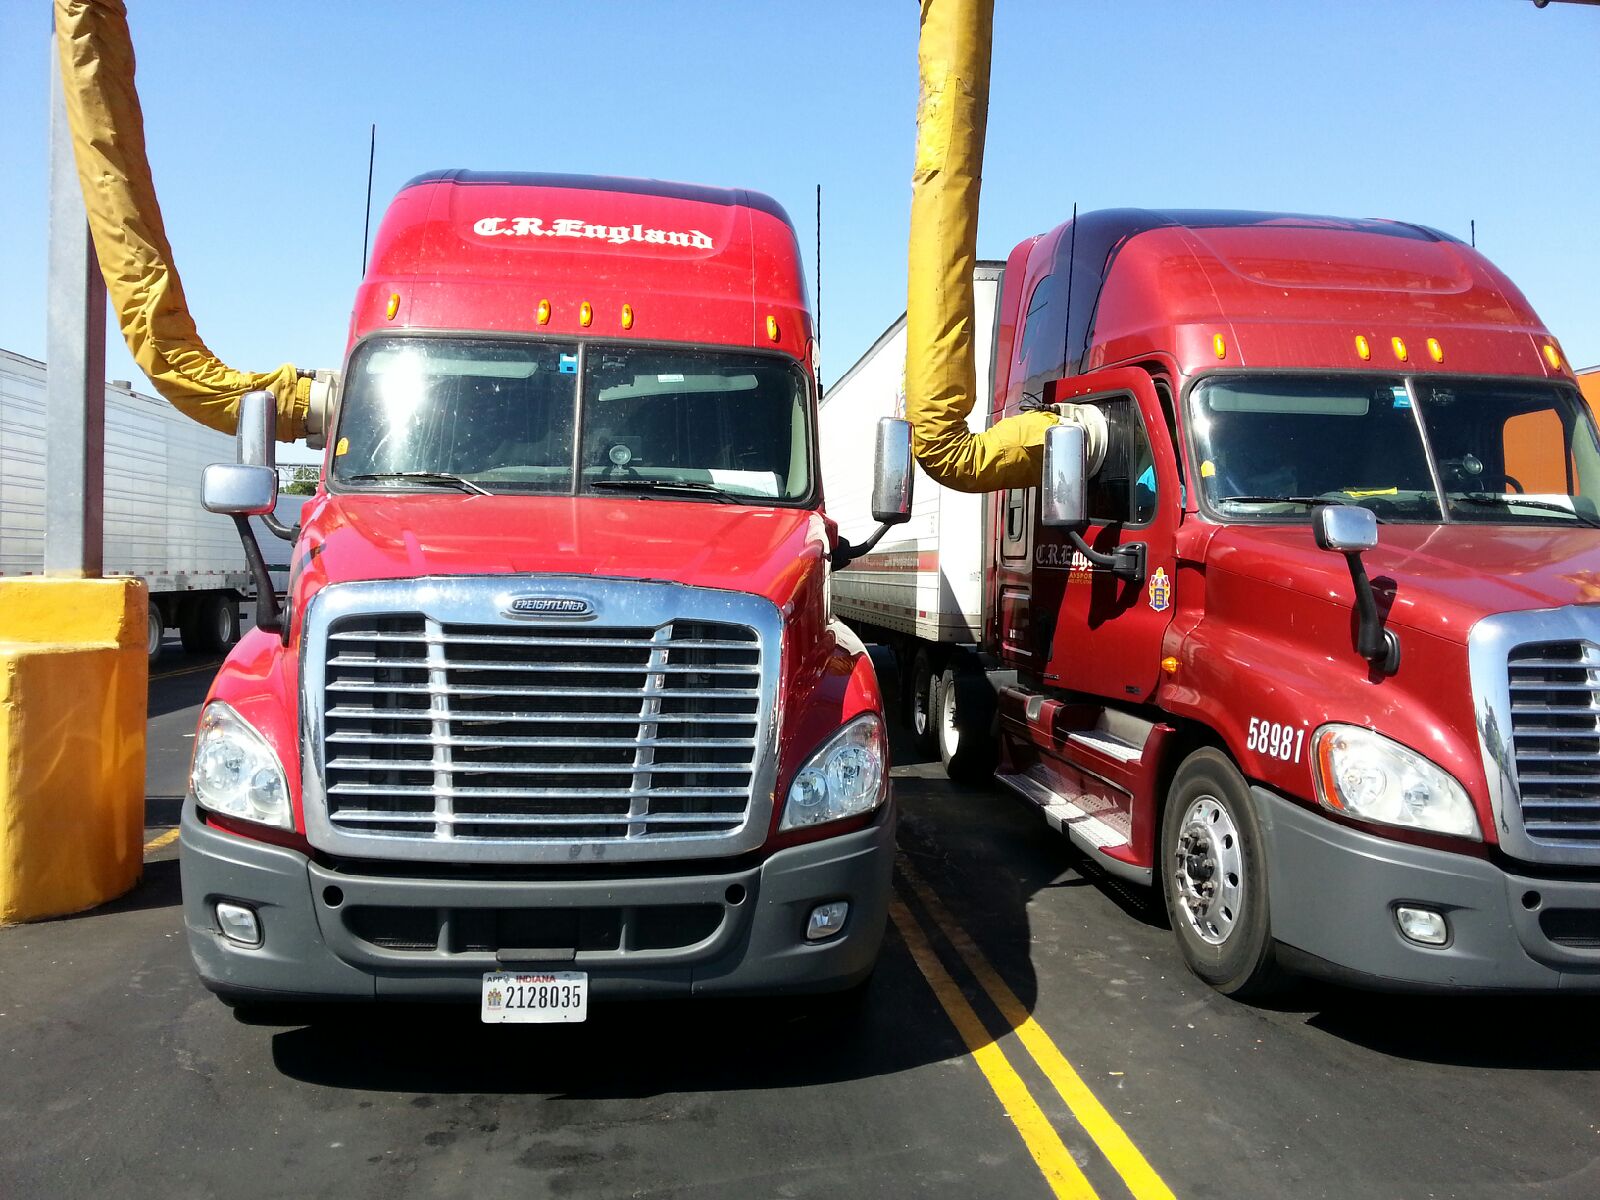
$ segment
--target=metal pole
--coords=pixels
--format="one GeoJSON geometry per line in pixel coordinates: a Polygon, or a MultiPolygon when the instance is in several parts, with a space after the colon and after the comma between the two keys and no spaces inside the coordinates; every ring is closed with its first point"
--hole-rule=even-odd
{"type": "Polygon", "coordinates": [[[75,164],[53,31],[50,49],[51,65],[48,246],[44,568],[46,575],[77,578],[101,576],[103,568],[103,527],[106,291],[95,253],[75,164]]]}

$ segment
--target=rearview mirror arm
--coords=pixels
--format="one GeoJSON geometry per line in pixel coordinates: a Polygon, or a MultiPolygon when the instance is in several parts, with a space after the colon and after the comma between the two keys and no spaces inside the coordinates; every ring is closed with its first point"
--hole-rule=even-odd
{"type": "Polygon", "coordinates": [[[1366,571],[1360,550],[1345,553],[1354,588],[1358,621],[1356,651],[1382,673],[1392,675],[1400,665],[1401,650],[1398,635],[1386,626],[1377,605],[1375,593],[1366,571]]]}
{"type": "Polygon", "coordinates": [[[257,594],[256,624],[260,628],[273,632],[284,633],[281,613],[269,571],[247,516],[235,514],[232,518],[238,531],[257,594]]]}
{"type": "Polygon", "coordinates": [[[837,544],[831,552],[831,566],[836,570],[846,567],[851,562],[870,552],[878,543],[890,528],[901,523],[899,520],[881,523],[871,536],[864,542],[858,545],[852,544],[842,536],[838,537],[837,544]]]}
{"type": "Polygon", "coordinates": [[[1143,542],[1120,545],[1107,554],[1092,548],[1077,528],[1069,528],[1064,531],[1073,548],[1095,566],[1109,569],[1113,576],[1142,583],[1147,574],[1147,546],[1143,542]]]}
{"type": "Polygon", "coordinates": [[[263,513],[260,518],[265,527],[278,538],[292,543],[298,540],[300,525],[289,526],[282,522],[272,513],[263,513]]]}

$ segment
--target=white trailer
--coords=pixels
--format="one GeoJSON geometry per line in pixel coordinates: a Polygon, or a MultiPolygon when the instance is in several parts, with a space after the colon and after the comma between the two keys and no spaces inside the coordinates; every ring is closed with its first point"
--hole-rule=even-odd
{"type": "MultiPolygon", "coordinates": [[[[955,690],[968,687],[988,691],[976,657],[983,619],[985,496],[940,487],[917,467],[911,520],[890,530],[874,550],[831,576],[833,611],[867,641],[893,650],[903,714],[924,753],[938,749],[955,774],[964,768],[953,719],[955,690]]],[[[881,416],[904,417],[906,336],[903,314],[821,398],[819,428],[823,483],[829,512],[840,521],[841,534],[852,542],[863,542],[875,528],[869,518],[876,425],[881,416]]],[[[978,396],[967,424],[976,433],[988,424],[994,333],[1004,263],[980,261],[974,273],[978,396]]],[[[976,756],[978,739],[969,739],[968,753],[976,756]]],[[[972,704],[987,703],[979,694],[972,704]]]]}
{"type": "MultiPolygon", "coordinates": [[[[254,597],[254,588],[233,520],[206,512],[200,502],[201,473],[208,463],[234,461],[235,439],[194,422],[164,400],[118,384],[107,384],[105,418],[104,575],[142,577],[150,588],[150,654],[156,660],[165,628],[177,627],[187,651],[219,653],[239,637],[239,603],[254,597]]],[[[0,576],[41,575],[47,494],[44,476],[45,363],[0,349],[0,576]]],[[[258,526],[258,537],[271,565],[286,566],[288,547],[258,526]]],[[[297,512],[295,496],[279,509],[297,512]]]]}

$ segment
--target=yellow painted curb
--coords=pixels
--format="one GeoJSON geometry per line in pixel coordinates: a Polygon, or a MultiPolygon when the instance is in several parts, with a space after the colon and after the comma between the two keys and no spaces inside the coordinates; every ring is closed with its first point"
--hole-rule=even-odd
{"type": "Polygon", "coordinates": [[[73,580],[32,578],[0,581],[0,924],[31,920],[83,910],[123,894],[139,881],[143,849],[147,663],[145,637],[147,595],[142,581],[125,579],[73,580]]]}

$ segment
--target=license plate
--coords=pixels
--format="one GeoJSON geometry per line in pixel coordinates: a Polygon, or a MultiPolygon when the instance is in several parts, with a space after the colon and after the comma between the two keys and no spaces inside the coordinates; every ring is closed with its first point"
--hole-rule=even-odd
{"type": "Polygon", "coordinates": [[[587,1015],[588,983],[586,972],[512,973],[508,971],[483,974],[481,1016],[484,1023],[563,1023],[584,1021],[587,1015]]]}

